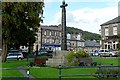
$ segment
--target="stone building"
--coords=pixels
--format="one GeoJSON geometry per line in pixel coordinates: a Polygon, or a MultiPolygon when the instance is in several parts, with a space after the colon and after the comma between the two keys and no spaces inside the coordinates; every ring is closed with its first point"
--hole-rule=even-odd
{"type": "Polygon", "coordinates": [[[82,34],[81,33],[77,34],[69,34],[68,32],[67,37],[67,46],[68,50],[71,49],[80,49],[84,48],[84,44],[85,42],[82,38],[82,34]]]}
{"type": "MultiPolygon", "coordinates": [[[[62,34],[61,33],[62,29],[60,25],[48,25],[50,26],[46,25],[41,25],[38,31],[36,38],[37,39],[34,45],[34,49],[35,51],[37,47],[36,47],[37,45],[39,50],[41,47],[52,47],[53,50],[61,50],[61,46],[62,34]]],[[[82,40],[82,36],[79,32],[79,34],[67,34],[67,49],[74,48],[72,49],[78,48],[79,49],[84,47],[84,40],[82,40]]]]}
{"type": "Polygon", "coordinates": [[[51,47],[55,50],[56,49],[57,50],[61,50],[61,46],[60,48],[61,44],[61,38],[62,40],[61,33],[61,26],[51,25],[47,26],[49,25],[41,25],[38,31],[37,35],[36,39],[37,37],[36,44],[35,42],[34,46],[35,44],[34,49],[35,47],[36,46],[38,45],[38,49],[40,49],[42,47],[51,47]]]}
{"type": "Polygon", "coordinates": [[[118,40],[118,36],[117,36],[119,32],[120,34],[120,16],[118,17],[117,17],[107,22],[100,25],[101,27],[101,34],[102,40],[101,38],[102,42],[102,48],[106,49],[110,49],[115,50],[117,49],[118,40]]]}

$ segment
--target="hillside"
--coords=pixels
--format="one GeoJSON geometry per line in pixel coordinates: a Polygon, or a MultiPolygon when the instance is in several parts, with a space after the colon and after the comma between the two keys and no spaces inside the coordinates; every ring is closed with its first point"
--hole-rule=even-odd
{"type": "Polygon", "coordinates": [[[86,31],[84,31],[80,29],[72,27],[67,27],[67,33],[82,33],[82,36],[84,40],[100,40],[100,38],[101,38],[99,34],[93,33],[86,31]]]}

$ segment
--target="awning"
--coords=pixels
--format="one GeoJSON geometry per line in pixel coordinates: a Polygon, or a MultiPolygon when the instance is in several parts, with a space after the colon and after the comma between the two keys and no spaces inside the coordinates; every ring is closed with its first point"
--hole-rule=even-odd
{"type": "Polygon", "coordinates": [[[42,44],[42,46],[44,46],[51,47],[49,46],[54,47],[60,47],[62,45],[58,44],[42,44]]]}

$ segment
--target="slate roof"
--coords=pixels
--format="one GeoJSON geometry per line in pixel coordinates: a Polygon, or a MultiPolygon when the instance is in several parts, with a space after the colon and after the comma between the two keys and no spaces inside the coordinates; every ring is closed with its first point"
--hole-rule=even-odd
{"type": "Polygon", "coordinates": [[[119,16],[115,18],[102,24],[99,26],[102,26],[115,23],[120,23],[120,16],[119,16]]]}
{"type": "Polygon", "coordinates": [[[85,46],[88,47],[100,47],[100,44],[95,41],[85,41],[85,46]]]}
{"type": "Polygon", "coordinates": [[[49,26],[45,25],[42,25],[42,29],[47,29],[52,30],[61,31],[62,28],[59,26],[53,25],[49,26]]]}

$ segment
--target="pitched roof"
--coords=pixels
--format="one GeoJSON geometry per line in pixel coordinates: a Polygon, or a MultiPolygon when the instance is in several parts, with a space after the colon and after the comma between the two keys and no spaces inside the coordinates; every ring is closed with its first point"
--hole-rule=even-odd
{"type": "Polygon", "coordinates": [[[102,24],[99,26],[102,26],[114,23],[120,23],[120,16],[119,16],[115,18],[102,24]]]}
{"type": "Polygon", "coordinates": [[[47,29],[52,30],[61,31],[62,28],[60,26],[52,25],[49,26],[45,25],[41,25],[42,29],[47,29]]]}
{"type": "Polygon", "coordinates": [[[85,46],[88,47],[100,47],[100,44],[95,41],[91,41],[87,40],[89,41],[85,41],[85,46]]]}

